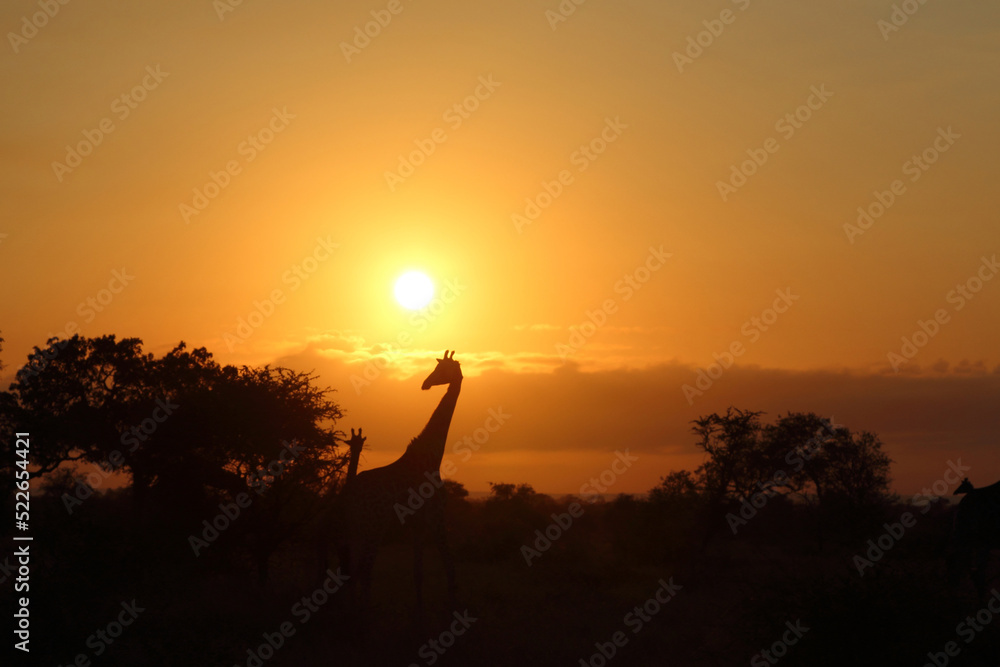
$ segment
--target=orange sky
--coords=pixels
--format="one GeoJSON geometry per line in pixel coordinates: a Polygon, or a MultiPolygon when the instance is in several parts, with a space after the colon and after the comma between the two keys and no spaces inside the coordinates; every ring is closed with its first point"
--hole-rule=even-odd
{"type": "Polygon", "coordinates": [[[532,482],[538,490],[570,493],[611,464],[616,450],[628,447],[642,458],[609,491],[643,492],[671,469],[698,465],[688,421],[731,404],[770,413],[808,409],[881,434],[893,458],[897,489],[911,492],[937,480],[950,457],[963,456],[977,485],[1000,478],[994,444],[998,425],[1000,289],[991,260],[1000,249],[993,198],[1000,109],[1000,8],[987,4],[926,3],[904,21],[889,2],[589,2],[563,17],[556,0],[479,6],[452,0],[336,3],[187,0],[161,4],[69,3],[45,17],[38,3],[19,0],[0,6],[5,33],[0,166],[5,214],[0,221],[0,317],[6,381],[36,343],[66,331],[141,337],[152,352],[163,353],[179,341],[210,348],[223,363],[283,363],[319,372],[348,413],[342,427],[363,425],[370,436],[366,465],[388,463],[422,427],[441,393],[417,388],[443,349],[455,349],[468,377],[451,432],[456,443],[483,425],[492,407],[513,415],[454,475],[472,490],[486,490],[488,481],[532,482]],[[433,277],[442,300],[416,316],[393,301],[392,284],[399,273],[416,268],[433,277]],[[735,363],[698,396],[683,388],[725,351],[737,351],[735,363]],[[387,367],[365,387],[351,381],[380,355],[387,367]],[[935,332],[905,359],[902,339],[921,329],[935,332]],[[259,308],[268,313],[243,341],[237,325],[259,308]],[[859,206],[874,216],[858,227],[859,206]]]}

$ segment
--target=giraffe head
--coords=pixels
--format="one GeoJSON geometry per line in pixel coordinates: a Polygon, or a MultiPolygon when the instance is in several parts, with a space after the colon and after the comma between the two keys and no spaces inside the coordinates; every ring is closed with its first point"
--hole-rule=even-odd
{"type": "Polygon", "coordinates": [[[444,384],[450,384],[463,378],[459,363],[453,359],[455,351],[451,351],[451,357],[447,349],[443,358],[437,359],[437,365],[434,370],[424,381],[421,387],[424,391],[433,386],[444,384]]]}
{"type": "Polygon", "coordinates": [[[956,489],[953,494],[954,495],[963,494],[971,492],[975,489],[968,478],[964,478],[962,482],[956,489]]]}
{"type": "Polygon", "coordinates": [[[351,430],[351,438],[345,442],[351,452],[360,452],[363,448],[366,438],[362,436],[362,430],[360,427],[355,435],[353,427],[351,430]]]}

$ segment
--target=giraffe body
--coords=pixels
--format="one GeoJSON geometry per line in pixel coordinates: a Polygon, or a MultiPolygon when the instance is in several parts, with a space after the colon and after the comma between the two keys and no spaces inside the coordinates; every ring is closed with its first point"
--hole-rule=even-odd
{"type": "Polygon", "coordinates": [[[949,568],[952,581],[957,583],[961,570],[969,569],[978,593],[983,597],[987,586],[987,571],[992,550],[1000,547],[1000,481],[988,487],[974,488],[966,478],[954,493],[965,493],[955,516],[952,539],[952,552],[950,556],[949,568]]]}
{"type": "Polygon", "coordinates": [[[402,456],[390,464],[350,476],[344,490],[344,508],[340,554],[342,565],[350,577],[356,603],[364,610],[369,602],[371,581],[377,549],[391,532],[402,527],[410,530],[414,545],[415,579],[418,609],[422,606],[423,546],[424,537],[429,534],[441,553],[445,565],[450,597],[455,593],[454,568],[446,538],[443,507],[444,497],[440,490],[440,467],[450,424],[461,388],[462,376],[459,364],[445,352],[434,371],[423,383],[422,390],[440,384],[447,384],[448,388],[423,431],[413,439],[402,456]],[[412,493],[422,485],[436,480],[435,491],[415,513],[407,508],[412,493]]]}

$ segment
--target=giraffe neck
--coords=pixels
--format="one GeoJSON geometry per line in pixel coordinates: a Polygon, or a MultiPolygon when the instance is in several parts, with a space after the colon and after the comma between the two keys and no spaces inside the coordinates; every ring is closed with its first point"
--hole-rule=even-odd
{"type": "Polygon", "coordinates": [[[450,425],[461,387],[461,378],[449,384],[448,388],[424,429],[410,444],[401,459],[416,467],[422,472],[435,472],[439,471],[450,425]]]}
{"type": "Polygon", "coordinates": [[[349,455],[348,471],[347,472],[346,481],[350,481],[356,476],[359,463],[361,448],[352,446],[349,455]]]}

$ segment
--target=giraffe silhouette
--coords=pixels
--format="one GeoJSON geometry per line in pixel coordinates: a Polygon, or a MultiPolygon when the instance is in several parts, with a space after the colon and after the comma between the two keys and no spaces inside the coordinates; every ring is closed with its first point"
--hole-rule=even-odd
{"type": "MultiPolygon", "coordinates": [[[[317,585],[325,579],[330,565],[329,561],[331,536],[341,531],[339,520],[341,514],[344,497],[344,490],[357,474],[361,454],[367,438],[362,435],[363,428],[359,428],[356,435],[352,427],[350,439],[344,440],[349,452],[347,473],[344,479],[344,484],[339,491],[332,491],[320,501],[316,521],[316,539],[314,545],[316,552],[317,575],[316,580],[317,585]]],[[[342,565],[346,560],[342,556],[340,560],[342,565]]],[[[343,548],[339,543],[337,548],[343,548]]]]}
{"type": "Polygon", "coordinates": [[[955,516],[952,537],[952,548],[949,558],[949,574],[953,584],[957,584],[965,568],[970,571],[973,582],[980,597],[984,597],[988,583],[987,571],[992,550],[1000,547],[1000,481],[986,487],[975,488],[966,477],[955,491],[955,495],[964,494],[955,516]]]}
{"type": "Polygon", "coordinates": [[[454,566],[446,538],[443,506],[446,495],[441,491],[440,468],[448,432],[463,380],[459,363],[446,351],[431,374],[422,383],[422,391],[437,385],[447,384],[448,388],[421,433],[411,441],[401,457],[388,465],[351,475],[356,466],[349,466],[348,480],[344,488],[343,520],[340,552],[341,566],[347,573],[354,603],[363,615],[369,603],[372,575],[377,549],[388,533],[403,524],[410,529],[414,548],[414,568],[417,612],[422,610],[423,554],[424,535],[428,532],[443,558],[447,578],[449,599],[454,602],[455,586],[454,566]],[[430,482],[435,491],[416,512],[400,515],[399,508],[406,507],[415,490],[430,482]]]}

